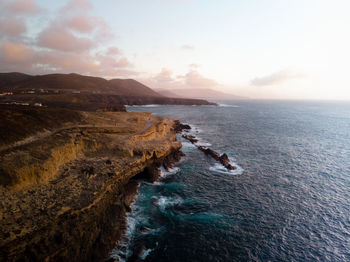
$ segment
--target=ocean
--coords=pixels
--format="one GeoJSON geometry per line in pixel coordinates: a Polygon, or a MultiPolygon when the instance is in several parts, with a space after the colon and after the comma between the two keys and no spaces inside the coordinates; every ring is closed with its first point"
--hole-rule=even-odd
{"type": "Polygon", "coordinates": [[[127,111],[142,111],[179,119],[192,126],[191,133],[200,139],[198,143],[208,146],[219,153],[227,153],[236,170],[228,172],[189,142],[178,136],[183,143],[183,152],[187,155],[170,171],[162,170],[162,177],[156,183],[141,182],[138,195],[132,205],[132,212],[127,214],[128,226],[126,235],[110,256],[124,261],[132,261],[136,256],[145,261],[308,261],[350,261],[350,102],[270,101],[232,101],[218,106],[128,106],[127,111]]]}

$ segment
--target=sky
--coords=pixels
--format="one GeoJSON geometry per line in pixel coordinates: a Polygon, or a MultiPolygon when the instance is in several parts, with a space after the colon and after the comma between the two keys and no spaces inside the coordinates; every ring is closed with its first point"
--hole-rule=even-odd
{"type": "Polygon", "coordinates": [[[0,72],[20,72],[32,74],[63,73],[77,73],[108,78],[133,78],[155,89],[170,89],[208,88],[255,99],[299,99],[350,100],[350,17],[348,13],[350,9],[350,1],[346,0],[149,0],[68,0],[64,1],[42,0],[0,0],[0,72]]]}

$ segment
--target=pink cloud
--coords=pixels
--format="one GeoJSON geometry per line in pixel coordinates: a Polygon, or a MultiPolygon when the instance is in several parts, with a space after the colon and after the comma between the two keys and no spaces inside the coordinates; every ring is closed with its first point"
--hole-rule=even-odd
{"type": "Polygon", "coordinates": [[[18,37],[24,33],[26,32],[26,25],[24,21],[20,19],[13,17],[9,18],[3,19],[0,20],[0,37],[3,36],[18,37]]]}
{"type": "Polygon", "coordinates": [[[107,56],[118,55],[120,54],[120,50],[116,47],[109,47],[106,53],[107,56]]]}
{"type": "Polygon", "coordinates": [[[205,77],[200,74],[195,70],[191,70],[184,75],[176,76],[178,77],[173,77],[173,72],[167,68],[163,68],[160,73],[157,74],[153,77],[148,78],[144,79],[140,79],[140,81],[153,88],[160,89],[185,89],[189,87],[194,88],[209,88],[214,87],[220,85],[216,81],[205,77]]]}
{"type": "MultiPolygon", "coordinates": [[[[56,72],[67,73],[73,72],[84,74],[108,77],[128,77],[138,75],[138,72],[130,69],[134,66],[124,54],[115,46],[104,48],[102,43],[109,40],[113,37],[110,28],[103,18],[93,16],[88,13],[92,7],[89,1],[83,0],[72,0],[63,8],[56,13],[57,15],[50,23],[35,36],[23,36],[27,32],[25,21],[18,19],[24,15],[34,15],[40,8],[31,0],[17,0],[10,2],[7,0],[0,0],[0,6],[7,10],[9,15],[0,18],[0,67],[0,71],[19,71],[32,74],[40,74],[56,72]],[[28,46],[26,43],[32,43],[28,46]]],[[[41,17],[35,17],[36,20],[41,17]]]]}
{"type": "Polygon", "coordinates": [[[72,29],[82,33],[88,33],[92,32],[95,28],[95,27],[92,20],[89,16],[83,14],[71,18],[66,21],[65,24],[67,26],[72,29]]]}
{"type": "Polygon", "coordinates": [[[208,78],[206,78],[198,73],[198,72],[194,70],[190,70],[184,77],[185,84],[192,87],[203,88],[207,88],[215,86],[219,85],[218,84],[216,81],[208,78]]]}
{"type": "Polygon", "coordinates": [[[94,41],[89,38],[85,37],[79,37],[75,35],[69,31],[63,28],[56,26],[52,25],[40,33],[38,39],[38,43],[40,46],[62,51],[75,52],[82,52],[87,51],[95,47],[94,41]]]}
{"type": "Polygon", "coordinates": [[[122,55],[118,48],[114,47],[109,47],[105,52],[101,52],[96,55],[97,60],[103,68],[115,68],[113,69],[120,68],[125,68],[132,67],[131,63],[126,57],[122,56],[122,55]]]}
{"type": "Polygon", "coordinates": [[[195,47],[193,45],[189,45],[188,44],[181,46],[182,49],[187,50],[194,50],[195,47]]]}
{"type": "Polygon", "coordinates": [[[173,72],[170,70],[166,68],[162,68],[161,72],[154,77],[154,81],[155,80],[159,83],[167,83],[169,84],[170,82],[174,82],[174,79],[172,77],[173,72]]]}
{"type": "Polygon", "coordinates": [[[11,13],[16,14],[30,15],[38,13],[42,10],[36,3],[35,0],[16,0],[7,4],[7,8],[11,13]]]}
{"type": "Polygon", "coordinates": [[[29,47],[23,44],[20,44],[7,42],[3,44],[2,44],[0,48],[0,52],[2,60],[6,63],[21,63],[28,64],[32,58],[34,54],[34,51],[29,47]]]}
{"type": "Polygon", "coordinates": [[[92,8],[92,4],[87,0],[70,0],[62,9],[62,11],[69,11],[78,10],[82,11],[91,10],[92,8]]]}
{"type": "Polygon", "coordinates": [[[65,53],[61,53],[53,51],[45,51],[36,53],[35,61],[33,61],[33,66],[44,66],[48,69],[52,70],[55,69],[64,72],[72,72],[91,73],[99,71],[100,67],[95,61],[94,58],[88,55],[84,54],[70,53],[72,54],[65,53]]]}

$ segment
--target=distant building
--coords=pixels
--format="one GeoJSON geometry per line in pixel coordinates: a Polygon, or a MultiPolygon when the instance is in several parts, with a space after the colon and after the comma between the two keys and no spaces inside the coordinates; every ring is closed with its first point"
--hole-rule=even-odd
{"type": "Polygon", "coordinates": [[[26,92],[29,94],[35,94],[35,91],[31,90],[31,91],[26,92]]]}
{"type": "Polygon", "coordinates": [[[38,107],[42,107],[42,103],[35,103],[34,106],[38,107]]]}
{"type": "Polygon", "coordinates": [[[0,96],[13,95],[13,93],[11,92],[3,92],[5,93],[0,93],[0,96]]]}
{"type": "Polygon", "coordinates": [[[80,94],[80,91],[75,91],[77,90],[71,92],[74,94],[80,94]]]}

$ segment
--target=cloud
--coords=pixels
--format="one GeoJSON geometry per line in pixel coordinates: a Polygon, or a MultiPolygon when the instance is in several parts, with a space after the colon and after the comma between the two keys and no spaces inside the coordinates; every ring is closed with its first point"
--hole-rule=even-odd
{"type": "Polygon", "coordinates": [[[26,19],[33,19],[34,24],[42,19],[48,17],[42,13],[38,16],[37,11],[41,10],[32,0],[24,1],[17,0],[10,2],[6,0],[0,0],[0,7],[6,6],[6,10],[10,10],[7,15],[0,18],[0,71],[19,71],[34,74],[57,73],[68,73],[73,72],[84,74],[108,77],[128,77],[138,75],[137,71],[133,70],[133,65],[120,49],[115,46],[104,47],[113,36],[110,28],[103,18],[91,15],[92,6],[88,0],[73,0],[69,2],[62,8],[52,13],[54,15],[48,24],[44,24],[42,28],[36,29],[39,32],[35,35],[27,35],[26,19]],[[22,16],[26,14],[25,20],[22,16]]]}
{"type": "Polygon", "coordinates": [[[34,54],[34,50],[31,48],[23,44],[19,44],[7,42],[4,42],[0,47],[0,59],[1,63],[16,64],[18,63],[26,65],[29,64],[34,54]]]}
{"type": "Polygon", "coordinates": [[[94,49],[100,44],[112,39],[114,37],[110,28],[103,18],[90,15],[89,13],[92,7],[89,1],[85,0],[71,0],[61,10],[48,26],[40,32],[37,38],[37,43],[39,46],[61,51],[74,52],[85,52],[94,49]]]}
{"type": "Polygon", "coordinates": [[[110,56],[114,55],[118,55],[122,52],[116,47],[109,47],[106,52],[106,55],[110,56]]]}
{"type": "Polygon", "coordinates": [[[189,68],[193,69],[197,69],[201,66],[199,64],[191,63],[193,64],[189,64],[189,68]]]}
{"type": "Polygon", "coordinates": [[[101,55],[93,55],[86,53],[74,53],[52,50],[43,50],[39,51],[32,47],[24,44],[19,44],[7,42],[0,45],[0,71],[20,71],[35,74],[54,73],[58,72],[63,73],[69,73],[73,72],[97,76],[110,77],[128,77],[138,75],[138,72],[130,69],[131,65],[127,58],[119,55],[116,56],[110,60],[102,60],[106,57],[101,57],[101,55]]]}
{"type": "Polygon", "coordinates": [[[219,85],[218,84],[216,81],[205,77],[198,73],[199,72],[195,70],[191,70],[183,77],[185,82],[187,86],[199,88],[207,88],[215,86],[219,85]]]}
{"type": "Polygon", "coordinates": [[[30,18],[42,13],[43,9],[38,6],[34,0],[16,0],[12,1],[6,0],[0,0],[0,39],[7,41],[10,39],[18,42],[23,40],[24,35],[27,31],[26,19],[30,18]]]}
{"type": "Polygon", "coordinates": [[[17,0],[9,2],[5,1],[5,7],[9,13],[10,12],[13,15],[17,14],[18,15],[31,15],[40,13],[42,10],[35,2],[35,0],[17,0]]]}
{"type": "Polygon", "coordinates": [[[111,68],[125,68],[132,67],[132,64],[126,57],[122,56],[122,54],[117,47],[111,47],[106,50],[106,51],[101,53],[101,52],[96,55],[96,59],[102,67],[111,68]]]}
{"type": "Polygon", "coordinates": [[[87,37],[79,37],[75,35],[71,32],[66,29],[59,26],[51,25],[40,33],[38,37],[38,45],[44,47],[48,48],[62,51],[79,52],[84,52],[89,50],[95,47],[95,42],[91,39],[87,37]]]}
{"type": "Polygon", "coordinates": [[[70,0],[61,10],[63,13],[68,11],[69,12],[78,10],[79,11],[89,11],[93,9],[93,7],[89,0],[70,0]]]}
{"type": "Polygon", "coordinates": [[[7,37],[16,38],[20,36],[26,32],[27,30],[26,25],[23,21],[22,19],[19,19],[15,17],[7,17],[9,18],[1,19],[0,20],[0,38],[7,37]]]}
{"type": "Polygon", "coordinates": [[[261,77],[257,77],[251,80],[251,84],[255,86],[267,86],[280,84],[289,80],[294,79],[304,78],[305,74],[302,73],[291,69],[286,69],[281,71],[273,73],[272,74],[261,77]]]}
{"type": "Polygon", "coordinates": [[[69,27],[69,28],[78,32],[85,33],[91,33],[95,28],[94,22],[95,22],[93,18],[85,14],[82,14],[69,18],[65,21],[65,25],[69,27]]]}
{"type": "Polygon", "coordinates": [[[140,81],[153,88],[160,89],[175,89],[198,88],[208,88],[215,87],[219,85],[216,81],[205,77],[201,75],[198,71],[194,70],[189,70],[186,74],[173,77],[173,73],[170,69],[162,68],[161,72],[152,77],[145,79],[139,79],[140,81]]]}
{"type": "Polygon", "coordinates": [[[181,49],[186,50],[193,50],[196,48],[192,45],[184,44],[186,45],[182,45],[181,48],[181,49]]]}
{"type": "Polygon", "coordinates": [[[161,72],[157,74],[153,79],[159,83],[166,83],[168,84],[175,81],[172,77],[173,72],[170,70],[166,68],[162,68],[161,72]]]}

